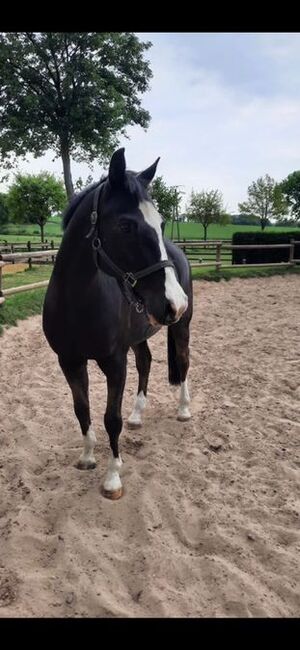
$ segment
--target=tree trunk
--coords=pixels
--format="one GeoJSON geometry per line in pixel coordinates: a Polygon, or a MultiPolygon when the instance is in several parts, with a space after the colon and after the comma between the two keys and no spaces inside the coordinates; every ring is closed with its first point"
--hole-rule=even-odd
{"type": "Polygon", "coordinates": [[[207,238],[207,228],[208,226],[203,224],[204,232],[204,239],[206,242],[207,238]]]}
{"type": "Polygon", "coordinates": [[[266,222],[263,220],[261,220],[261,228],[263,232],[266,226],[266,222]]]}
{"type": "Polygon", "coordinates": [[[61,143],[61,154],[63,165],[64,180],[68,199],[70,202],[74,194],[74,190],[71,172],[70,154],[68,144],[64,143],[61,143]]]}
{"type": "Polygon", "coordinates": [[[44,223],[42,222],[38,225],[40,225],[41,235],[41,241],[43,244],[44,240],[44,223]]]}

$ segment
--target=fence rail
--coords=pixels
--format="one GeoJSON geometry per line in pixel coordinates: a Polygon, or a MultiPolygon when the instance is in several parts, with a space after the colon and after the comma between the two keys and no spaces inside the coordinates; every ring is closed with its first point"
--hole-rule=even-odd
{"type": "Polygon", "coordinates": [[[300,244],[300,242],[292,239],[288,244],[243,244],[237,245],[229,244],[227,240],[220,240],[216,241],[210,240],[208,244],[207,240],[198,240],[198,242],[192,241],[176,242],[179,247],[183,249],[190,261],[192,268],[211,267],[215,266],[217,271],[221,268],[237,268],[241,267],[245,268],[262,267],[269,267],[292,266],[300,261],[294,257],[295,245],[300,244]],[[289,260],[285,262],[248,263],[238,264],[225,264],[229,261],[224,257],[230,255],[232,250],[257,250],[266,249],[290,249],[289,260]],[[196,251],[203,256],[215,258],[210,260],[197,260],[193,259],[197,256],[196,251]],[[207,243],[209,246],[209,251],[205,251],[207,243]],[[220,258],[223,256],[223,260],[220,258]]]}
{"type": "Polygon", "coordinates": [[[5,265],[10,264],[24,260],[28,261],[29,268],[31,268],[33,262],[38,263],[47,261],[47,259],[52,258],[50,263],[54,263],[58,249],[51,249],[36,251],[29,251],[4,253],[0,254],[0,305],[4,303],[6,296],[37,288],[46,287],[49,281],[47,280],[11,288],[7,289],[2,289],[2,270],[5,265]]]}
{"type": "MultiPolygon", "coordinates": [[[[209,245],[215,255],[213,261],[196,261],[190,259],[191,268],[214,267],[218,271],[222,268],[230,268],[277,267],[292,266],[300,261],[294,257],[295,245],[300,243],[300,241],[291,240],[289,244],[277,244],[249,245],[245,244],[237,245],[233,245],[227,244],[228,240],[210,241],[205,240],[191,241],[187,240],[183,242],[176,242],[179,247],[184,249],[189,258],[188,249],[198,248],[198,250],[204,248],[209,245]],[[274,262],[246,264],[229,264],[222,261],[221,256],[225,249],[230,251],[234,249],[246,250],[261,249],[279,249],[290,249],[289,260],[285,262],[274,262]]],[[[51,257],[53,263],[58,250],[51,248],[50,249],[38,251],[30,251],[4,253],[0,255],[0,305],[4,303],[5,297],[17,293],[47,286],[49,281],[47,280],[17,287],[2,290],[2,270],[5,265],[23,259],[27,260],[30,266],[35,260],[38,264],[40,260],[51,257]]]]}
{"type": "Polygon", "coordinates": [[[6,240],[0,240],[0,254],[13,253],[19,251],[37,251],[53,249],[55,248],[54,240],[49,241],[47,239],[43,242],[32,242],[29,240],[26,242],[9,242],[6,240]]]}

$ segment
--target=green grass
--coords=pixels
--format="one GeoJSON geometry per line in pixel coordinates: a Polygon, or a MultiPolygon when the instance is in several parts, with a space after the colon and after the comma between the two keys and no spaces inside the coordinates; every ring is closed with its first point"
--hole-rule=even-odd
{"type": "MultiPolygon", "coordinates": [[[[16,325],[18,320],[22,320],[34,315],[41,313],[46,287],[27,291],[23,293],[15,294],[6,297],[4,304],[0,306],[0,336],[3,332],[4,326],[11,326],[16,325]]],[[[46,266],[37,266],[19,273],[3,275],[2,282],[3,289],[25,285],[44,280],[48,280],[52,272],[52,265],[46,266]]]]}
{"type": "MultiPolygon", "coordinates": [[[[4,239],[9,242],[26,242],[29,240],[33,242],[41,242],[40,229],[37,224],[24,224],[20,225],[16,224],[10,224],[7,228],[8,233],[0,231],[0,245],[4,239]]],[[[62,236],[61,217],[57,216],[50,219],[47,223],[44,230],[44,238],[48,240],[48,241],[53,239],[55,242],[59,242],[62,236]]]]}
{"type": "MultiPolygon", "coordinates": [[[[233,234],[236,232],[258,232],[262,229],[258,226],[242,226],[230,224],[224,226],[216,224],[213,224],[207,228],[207,239],[231,239],[233,234]]],[[[202,224],[188,223],[179,223],[180,233],[180,239],[204,239],[204,230],[202,224]]],[[[273,226],[265,228],[265,232],[288,232],[298,230],[294,227],[283,227],[281,228],[273,226]]],[[[165,231],[166,236],[170,238],[171,230],[171,224],[167,223],[165,231]]],[[[177,239],[177,230],[174,226],[173,233],[173,237],[177,239]]],[[[300,234],[300,228],[299,230],[299,236],[300,234]]]]}
{"type": "Polygon", "coordinates": [[[12,295],[7,297],[4,304],[0,306],[0,335],[2,334],[5,326],[7,327],[17,325],[18,320],[22,320],[34,315],[41,313],[46,289],[42,288],[43,289],[37,289],[24,293],[12,295]]]}
{"type": "MultiPolygon", "coordinates": [[[[9,233],[0,232],[0,243],[4,240],[11,242],[26,242],[29,240],[33,242],[40,242],[40,230],[37,225],[32,224],[24,225],[9,224],[9,233]]],[[[223,226],[217,224],[213,224],[208,228],[207,235],[208,239],[231,239],[234,232],[255,232],[261,230],[259,226],[240,226],[230,224],[223,226]]],[[[188,223],[179,224],[180,230],[180,239],[204,239],[204,229],[200,224],[188,223]]],[[[49,241],[53,239],[58,244],[62,237],[61,218],[58,216],[51,219],[45,226],[45,238],[49,241]]],[[[287,227],[279,228],[271,226],[265,229],[265,232],[282,232],[295,231],[295,227],[287,227]]],[[[166,236],[170,238],[171,230],[171,223],[166,224],[166,236]]],[[[177,230],[175,227],[173,233],[174,238],[177,238],[177,230]]]]}
{"type": "Polygon", "coordinates": [[[2,279],[2,288],[5,289],[21,286],[49,279],[52,272],[53,266],[49,265],[41,266],[32,267],[32,270],[28,269],[13,274],[3,274],[2,279]]]}
{"type": "Polygon", "coordinates": [[[194,280],[219,281],[222,279],[229,280],[233,278],[239,278],[268,277],[277,275],[300,274],[300,266],[292,267],[257,267],[254,266],[250,268],[229,268],[218,271],[216,271],[215,267],[209,268],[211,267],[192,269],[192,276],[194,280]]]}

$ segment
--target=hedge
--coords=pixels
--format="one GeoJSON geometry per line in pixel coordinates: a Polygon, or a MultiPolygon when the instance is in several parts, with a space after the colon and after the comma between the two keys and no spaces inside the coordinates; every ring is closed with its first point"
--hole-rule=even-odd
{"type": "MultiPolygon", "coordinates": [[[[232,249],[232,264],[251,264],[281,262],[288,262],[290,253],[289,248],[279,249],[252,249],[248,250],[236,249],[232,249]]],[[[268,233],[264,232],[235,232],[232,237],[232,245],[253,244],[287,244],[293,239],[300,242],[300,230],[285,232],[272,232],[268,233]]],[[[296,259],[300,259],[300,244],[295,245],[294,256],[296,259]]]]}

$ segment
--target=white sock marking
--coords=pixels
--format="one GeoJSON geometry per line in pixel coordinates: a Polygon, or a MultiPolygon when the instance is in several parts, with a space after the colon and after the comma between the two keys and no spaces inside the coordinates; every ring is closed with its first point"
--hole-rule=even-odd
{"type": "Polygon", "coordinates": [[[184,420],[190,419],[191,415],[189,408],[190,401],[190,397],[188,387],[187,378],[185,381],[181,383],[180,399],[178,413],[178,418],[184,420]]]}
{"type": "Polygon", "coordinates": [[[84,447],[80,459],[81,462],[86,463],[90,462],[95,463],[95,459],[93,451],[96,443],[96,438],[95,434],[93,430],[90,425],[87,434],[83,438],[84,447]]]}
{"type": "Polygon", "coordinates": [[[119,471],[122,465],[122,461],[120,455],[116,458],[112,457],[109,462],[106,477],[104,483],[104,489],[109,492],[113,492],[119,490],[122,486],[121,479],[120,481],[119,471]]]}
{"type": "Polygon", "coordinates": [[[136,398],[133,410],[128,420],[129,423],[135,425],[140,425],[141,423],[141,419],[142,413],[146,405],[146,401],[147,401],[143,391],[140,391],[136,398]]]}

